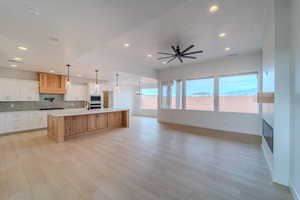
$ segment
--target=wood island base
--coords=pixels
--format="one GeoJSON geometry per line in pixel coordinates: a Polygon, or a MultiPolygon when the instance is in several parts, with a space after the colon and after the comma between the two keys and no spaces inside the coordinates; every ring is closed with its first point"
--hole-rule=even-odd
{"type": "Polygon", "coordinates": [[[82,113],[75,114],[71,114],[51,115],[48,116],[48,137],[58,142],[64,142],[66,139],[82,135],[94,133],[99,133],[104,131],[108,131],[112,129],[119,128],[129,128],[129,110],[122,110],[120,111],[104,111],[98,112],[92,111],[90,112],[86,111],[82,113]]]}

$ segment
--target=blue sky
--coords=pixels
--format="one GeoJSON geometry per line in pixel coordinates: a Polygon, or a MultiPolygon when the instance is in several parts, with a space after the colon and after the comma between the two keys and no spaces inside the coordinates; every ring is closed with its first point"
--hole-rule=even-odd
{"type": "MultiPolygon", "coordinates": [[[[225,77],[221,77],[219,80],[219,91],[221,96],[227,96],[250,95],[256,95],[258,90],[257,87],[257,74],[248,74],[250,75],[245,75],[225,77]]],[[[212,95],[214,86],[213,87],[214,82],[212,78],[208,79],[187,80],[186,83],[187,91],[186,89],[187,96],[203,96],[212,95]]],[[[148,89],[142,89],[142,94],[149,96],[157,96],[157,88],[150,88],[148,89]]],[[[175,96],[176,94],[176,87],[172,87],[172,95],[175,96]]]]}
{"type": "Polygon", "coordinates": [[[157,88],[149,88],[145,89],[142,89],[142,93],[143,95],[152,96],[157,96],[158,91],[157,88]]]}

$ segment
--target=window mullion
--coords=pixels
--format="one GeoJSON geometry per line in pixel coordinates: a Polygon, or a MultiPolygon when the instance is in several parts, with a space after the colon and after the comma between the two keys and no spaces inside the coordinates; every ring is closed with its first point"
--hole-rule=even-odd
{"type": "Polygon", "coordinates": [[[215,112],[219,112],[219,77],[215,77],[214,80],[214,110],[215,112]]]}
{"type": "Polygon", "coordinates": [[[182,83],[182,109],[184,109],[185,111],[186,107],[186,80],[183,80],[182,83]]]}

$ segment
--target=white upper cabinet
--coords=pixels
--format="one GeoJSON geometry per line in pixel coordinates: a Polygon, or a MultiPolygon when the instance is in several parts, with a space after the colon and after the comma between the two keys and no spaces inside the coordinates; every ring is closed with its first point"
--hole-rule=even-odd
{"type": "Polygon", "coordinates": [[[0,101],[39,101],[39,98],[38,81],[28,80],[14,79],[4,78],[0,78],[0,101]]]}
{"type": "Polygon", "coordinates": [[[88,100],[88,86],[86,85],[72,84],[68,89],[66,94],[65,95],[65,100],[68,101],[84,101],[88,100]]]}
{"type": "Polygon", "coordinates": [[[27,101],[39,101],[39,86],[37,81],[22,81],[22,84],[23,86],[20,92],[20,100],[27,101]]]}

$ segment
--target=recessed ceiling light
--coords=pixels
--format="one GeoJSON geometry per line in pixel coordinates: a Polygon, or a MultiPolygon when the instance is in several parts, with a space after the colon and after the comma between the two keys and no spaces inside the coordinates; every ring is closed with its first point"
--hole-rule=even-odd
{"type": "Polygon", "coordinates": [[[48,71],[51,73],[52,73],[56,72],[53,70],[48,71]]]}
{"type": "Polygon", "coordinates": [[[58,43],[59,42],[59,38],[54,36],[49,36],[49,40],[54,43],[58,43]]]}
{"type": "Polygon", "coordinates": [[[36,16],[39,16],[40,14],[39,10],[36,8],[34,8],[30,6],[27,7],[29,13],[36,16]]]}
{"type": "Polygon", "coordinates": [[[16,64],[12,64],[9,66],[13,67],[17,67],[17,65],[16,64]]]}
{"type": "Polygon", "coordinates": [[[24,58],[15,57],[14,60],[17,61],[22,61],[23,59],[24,58]]]}
{"type": "Polygon", "coordinates": [[[225,33],[221,33],[220,32],[219,37],[222,38],[226,37],[227,34],[225,33]]]}
{"type": "Polygon", "coordinates": [[[22,46],[20,46],[16,47],[20,50],[27,51],[28,49],[27,48],[22,46]]]}
{"type": "Polygon", "coordinates": [[[154,56],[150,54],[147,55],[148,58],[152,58],[154,56]]]}
{"type": "Polygon", "coordinates": [[[219,6],[217,5],[212,5],[209,9],[210,14],[211,13],[215,13],[219,10],[219,6]]]}
{"type": "Polygon", "coordinates": [[[232,49],[230,47],[226,47],[225,50],[226,51],[230,51],[232,49]]]}
{"type": "Polygon", "coordinates": [[[124,47],[130,47],[130,44],[128,43],[124,43],[124,47]]]}
{"type": "Polygon", "coordinates": [[[82,77],[82,75],[81,74],[77,74],[77,77],[82,77]]]}

